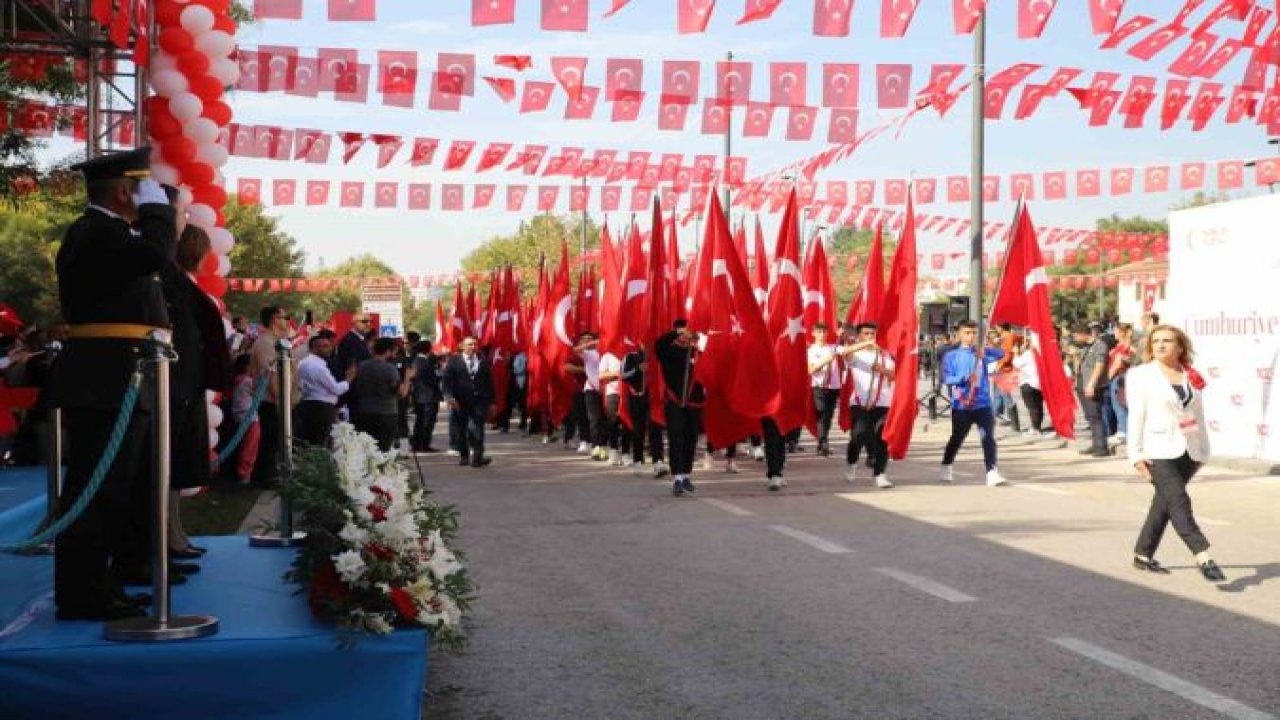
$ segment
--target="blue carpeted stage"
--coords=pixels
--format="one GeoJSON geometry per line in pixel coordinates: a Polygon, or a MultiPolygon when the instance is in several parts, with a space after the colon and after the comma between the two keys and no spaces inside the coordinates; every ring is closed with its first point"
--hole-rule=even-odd
{"type": "MultiPolygon", "coordinates": [[[[221,620],[220,632],[211,638],[155,644],[120,644],[103,640],[101,623],[54,621],[52,601],[52,558],[0,555],[0,718],[156,718],[178,716],[186,720],[225,718],[419,718],[427,661],[427,639],[423,631],[400,631],[388,638],[363,638],[353,649],[338,649],[333,627],[312,617],[304,599],[280,579],[294,556],[291,550],[249,548],[245,537],[201,538],[197,543],[209,549],[200,573],[172,591],[174,613],[213,614],[221,620]]],[[[43,471],[0,471],[0,488],[19,488],[23,491],[0,491],[0,542],[28,536],[43,514],[43,471]]]]}

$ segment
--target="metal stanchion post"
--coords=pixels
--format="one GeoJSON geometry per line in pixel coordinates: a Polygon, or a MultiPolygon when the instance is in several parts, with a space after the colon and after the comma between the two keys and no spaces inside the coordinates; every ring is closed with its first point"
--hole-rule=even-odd
{"type": "Polygon", "coordinates": [[[291,547],[300,544],[305,537],[305,533],[294,532],[291,505],[285,491],[291,481],[293,468],[292,375],[290,344],[287,339],[280,339],[277,344],[277,368],[278,392],[276,405],[279,416],[280,438],[279,462],[280,480],[279,506],[280,510],[278,531],[274,534],[263,534],[250,536],[251,547],[291,547]]]}
{"type": "Polygon", "coordinates": [[[107,640],[130,642],[150,642],[199,638],[216,634],[220,623],[216,617],[200,615],[172,615],[170,611],[168,538],[171,446],[169,364],[172,351],[168,339],[153,332],[148,348],[155,384],[155,405],[153,418],[154,458],[153,472],[154,484],[154,511],[152,561],[152,616],[115,620],[106,624],[105,635],[107,640]]]}
{"type": "MultiPolygon", "coordinates": [[[[51,407],[48,411],[46,423],[46,470],[47,476],[46,499],[46,512],[41,529],[56,521],[62,485],[63,446],[62,441],[61,408],[51,407]]],[[[34,552],[41,554],[52,554],[55,548],[52,540],[36,548],[34,552]]]]}

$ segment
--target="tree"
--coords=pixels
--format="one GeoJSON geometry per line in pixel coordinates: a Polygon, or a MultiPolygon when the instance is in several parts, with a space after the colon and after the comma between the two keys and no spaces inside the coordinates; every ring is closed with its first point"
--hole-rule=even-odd
{"type": "MultiPolygon", "coordinates": [[[[231,269],[227,277],[274,278],[303,278],[304,253],[298,248],[294,239],[279,229],[277,220],[265,213],[260,205],[241,205],[233,195],[224,209],[228,229],[237,241],[230,254],[231,269]]],[[[296,297],[291,293],[244,293],[230,292],[224,297],[229,315],[256,319],[261,308],[268,305],[287,306],[296,304],[296,297]]]]}
{"type": "Polygon", "coordinates": [[[0,301],[11,305],[25,321],[47,324],[59,318],[60,312],[54,263],[65,229],[79,216],[82,200],[76,195],[47,187],[23,196],[21,204],[0,205],[0,301]]]}
{"type": "MultiPolygon", "coordinates": [[[[335,277],[340,278],[381,278],[396,276],[394,270],[384,262],[371,254],[365,253],[346,260],[329,268],[312,273],[310,277],[317,278],[335,277]]],[[[311,294],[306,301],[308,308],[312,310],[317,319],[328,319],[336,312],[355,312],[361,309],[361,290],[357,287],[349,289],[343,288],[334,291],[311,294]]],[[[404,299],[407,305],[407,290],[404,290],[404,299]]]]}
{"type": "MultiPolygon", "coordinates": [[[[490,238],[462,259],[462,269],[468,272],[487,272],[509,265],[524,272],[519,273],[522,292],[526,295],[536,288],[538,263],[544,258],[555,263],[560,256],[561,241],[567,242],[571,260],[580,254],[583,220],[581,216],[562,217],[544,213],[527,222],[522,222],[514,234],[490,238]]],[[[599,228],[587,217],[586,221],[587,249],[599,248],[599,228]]]]}

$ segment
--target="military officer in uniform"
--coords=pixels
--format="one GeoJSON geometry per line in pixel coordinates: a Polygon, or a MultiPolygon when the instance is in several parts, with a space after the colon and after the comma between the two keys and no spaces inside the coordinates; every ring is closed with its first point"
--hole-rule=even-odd
{"type": "MultiPolygon", "coordinates": [[[[69,337],[55,367],[49,390],[53,405],[62,408],[68,443],[67,468],[61,502],[63,513],[79,498],[105,450],[127,386],[141,356],[145,337],[169,327],[159,273],[173,261],[176,240],[175,213],[162,187],[149,177],[149,147],[134,151],[95,158],[73,167],[84,174],[89,207],[67,230],[56,260],[61,310],[70,326],[69,337]]],[[[55,598],[59,619],[107,620],[144,615],[145,597],[126,597],[121,584],[149,573],[150,446],[148,428],[155,401],[153,390],[145,383],[118,454],[98,493],[79,518],[55,540],[55,598]]]]}

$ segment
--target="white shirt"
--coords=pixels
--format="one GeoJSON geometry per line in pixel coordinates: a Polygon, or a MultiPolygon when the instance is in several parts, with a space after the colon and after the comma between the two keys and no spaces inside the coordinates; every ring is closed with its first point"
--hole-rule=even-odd
{"type": "Polygon", "coordinates": [[[585,374],[584,391],[600,391],[599,372],[601,359],[598,351],[589,349],[581,352],[585,374]]]}
{"type": "Polygon", "coordinates": [[[1012,362],[1013,366],[1020,374],[1020,384],[1029,386],[1034,389],[1039,390],[1040,385],[1034,351],[1025,351],[1015,356],[1012,362]]]}
{"type": "Polygon", "coordinates": [[[895,366],[892,357],[882,350],[864,349],[851,354],[845,362],[853,383],[853,392],[850,397],[850,407],[864,407],[874,402],[875,407],[890,407],[893,394],[893,381],[892,372],[895,366]],[[873,367],[878,359],[889,374],[872,372],[873,367]]]}
{"type": "Polygon", "coordinates": [[[620,379],[622,363],[620,358],[612,353],[606,353],[600,358],[598,370],[598,375],[611,375],[615,377],[615,380],[606,382],[604,394],[607,396],[620,394],[620,379]]]}
{"type": "Polygon", "coordinates": [[[835,359],[835,345],[812,345],[808,347],[807,363],[811,367],[832,358],[832,362],[828,366],[816,372],[810,373],[811,379],[812,388],[834,389],[838,390],[841,386],[841,381],[838,363],[835,359]]]}
{"type": "Polygon", "coordinates": [[[350,383],[335,381],[332,374],[324,360],[318,356],[312,354],[305,357],[298,365],[298,373],[302,401],[319,401],[336,405],[339,397],[348,391],[350,383]]]}

